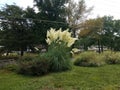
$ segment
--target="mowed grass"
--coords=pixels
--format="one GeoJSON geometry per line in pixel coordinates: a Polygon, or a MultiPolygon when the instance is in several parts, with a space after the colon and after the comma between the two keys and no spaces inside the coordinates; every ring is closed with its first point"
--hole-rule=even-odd
{"type": "Polygon", "coordinates": [[[73,66],[73,69],[70,71],[59,73],[51,73],[45,76],[35,77],[25,76],[17,74],[16,73],[4,70],[0,70],[0,90],[120,90],[120,65],[104,65],[106,66],[98,67],[79,67],[73,66]]]}

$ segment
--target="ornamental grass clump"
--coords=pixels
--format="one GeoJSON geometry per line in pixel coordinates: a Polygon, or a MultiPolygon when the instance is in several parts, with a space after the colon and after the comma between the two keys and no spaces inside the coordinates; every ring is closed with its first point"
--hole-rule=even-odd
{"type": "Polygon", "coordinates": [[[95,67],[101,66],[105,64],[104,57],[101,55],[97,53],[93,52],[83,52],[83,54],[82,52],[76,60],[75,59],[74,65],[78,66],[82,66],[95,67]]]}
{"type": "Polygon", "coordinates": [[[118,52],[107,51],[103,53],[104,58],[106,62],[106,63],[111,64],[120,64],[120,53],[118,52]]]}
{"type": "Polygon", "coordinates": [[[55,44],[59,45],[64,44],[65,47],[70,47],[74,44],[77,39],[78,38],[75,38],[71,37],[71,34],[68,29],[63,31],[61,29],[57,30],[56,30],[52,28],[48,31],[47,32],[47,37],[46,41],[48,44],[49,45],[53,45],[51,44],[57,45],[55,44]]]}
{"type": "Polygon", "coordinates": [[[57,30],[56,30],[52,28],[48,31],[47,32],[47,37],[46,41],[48,44],[48,52],[46,53],[49,58],[50,64],[50,71],[56,72],[63,71],[71,69],[70,53],[70,49],[71,51],[70,47],[74,44],[74,42],[78,39],[76,38],[71,37],[71,33],[67,30],[69,29],[62,31],[61,29],[57,30]]]}

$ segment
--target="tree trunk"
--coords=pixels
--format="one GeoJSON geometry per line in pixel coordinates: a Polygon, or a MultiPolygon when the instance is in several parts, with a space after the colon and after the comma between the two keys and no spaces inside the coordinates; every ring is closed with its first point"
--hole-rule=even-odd
{"type": "Polygon", "coordinates": [[[103,49],[103,44],[101,44],[101,52],[105,51],[103,49]]]}
{"type": "Polygon", "coordinates": [[[24,55],[24,51],[22,47],[21,50],[20,55],[23,56],[24,55]]]}
{"type": "Polygon", "coordinates": [[[76,31],[77,30],[73,29],[73,37],[76,38],[76,31]]]}
{"type": "Polygon", "coordinates": [[[10,55],[9,54],[9,52],[7,50],[6,56],[10,55]]]}
{"type": "Polygon", "coordinates": [[[111,41],[110,45],[111,43],[110,48],[112,52],[114,47],[113,45],[113,41],[111,41]]]}
{"type": "Polygon", "coordinates": [[[7,57],[9,54],[9,50],[7,50],[6,55],[7,57]]]}
{"type": "Polygon", "coordinates": [[[84,47],[83,47],[86,52],[85,48],[86,46],[84,42],[84,47]]]}
{"type": "Polygon", "coordinates": [[[98,53],[101,53],[100,42],[100,40],[98,40],[98,53]]]}

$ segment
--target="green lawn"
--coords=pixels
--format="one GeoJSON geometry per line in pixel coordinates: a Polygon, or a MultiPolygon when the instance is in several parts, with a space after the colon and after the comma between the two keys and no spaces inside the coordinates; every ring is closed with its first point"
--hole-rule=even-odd
{"type": "Polygon", "coordinates": [[[0,70],[0,90],[120,90],[120,65],[105,65],[107,66],[99,67],[78,67],[74,66],[72,70],[70,71],[59,73],[52,73],[45,76],[39,77],[32,77],[20,75],[16,74],[16,73],[4,70],[0,70]]]}

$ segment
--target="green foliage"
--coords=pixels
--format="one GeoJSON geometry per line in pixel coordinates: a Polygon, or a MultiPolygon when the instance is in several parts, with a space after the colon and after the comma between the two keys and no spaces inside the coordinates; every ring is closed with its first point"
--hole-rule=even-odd
{"type": "Polygon", "coordinates": [[[98,45],[99,51],[99,52],[103,52],[103,48],[104,46],[114,51],[120,51],[120,29],[119,31],[120,25],[120,20],[116,20],[112,18],[114,17],[110,16],[106,16],[102,17],[98,17],[100,18],[86,20],[83,24],[83,30],[82,28],[79,35],[80,39],[80,42],[85,46],[83,47],[87,47],[93,45],[98,45]]]}
{"type": "Polygon", "coordinates": [[[104,45],[108,47],[112,50],[113,50],[114,46],[115,41],[114,43],[115,36],[115,32],[116,34],[115,29],[116,22],[114,21],[112,16],[104,16],[103,19],[103,28],[104,32],[105,32],[103,36],[104,36],[104,40],[103,38],[104,42],[105,40],[104,45]]]}
{"type": "Polygon", "coordinates": [[[74,43],[77,39],[78,38],[75,38],[71,37],[71,33],[69,32],[67,31],[69,30],[61,31],[61,29],[60,29],[57,31],[54,30],[56,29],[51,28],[51,30],[47,32],[47,37],[46,42],[47,42],[49,46],[48,47],[48,52],[46,53],[48,58],[49,58],[50,66],[50,71],[54,72],[58,72],[67,70],[71,69],[70,53],[70,48],[74,43]]]}
{"type": "MultiPolygon", "coordinates": [[[[65,19],[65,12],[66,8],[65,10],[65,4],[69,1],[67,0],[34,0],[35,4],[35,5],[38,9],[39,10],[38,15],[41,15],[40,18],[48,20],[57,21],[63,21],[64,23],[65,19]]],[[[56,23],[55,25],[51,24],[52,25],[54,26],[59,24],[56,23]]]]}
{"type": "Polygon", "coordinates": [[[71,64],[70,55],[69,48],[66,47],[66,49],[63,44],[59,45],[54,47],[50,46],[47,53],[47,57],[49,58],[50,67],[50,71],[54,72],[58,72],[67,70],[71,69],[71,64]]]}
{"type": "Polygon", "coordinates": [[[19,58],[20,63],[22,60],[23,62],[26,61],[24,62],[31,61],[35,58],[34,56],[26,55],[24,56],[19,58]]]}
{"type": "Polygon", "coordinates": [[[4,46],[5,50],[8,52],[12,51],[13,50],[21,51],[21,55],[23,55],[23,53],[26,49],[27,47],[32,45],[35,44],[35,36],[34,36],[35,34],[33,28],[33,22],[31,20],[25,19],[28,15],[28,13],[32,13],[27,10],[24,10],[20,7],[16,5],[8,5],[6,4],[0,11],[0,16],[2,17],[1,24],[0,35],[1,33],[0,40],[1,38],[0,43],[0,45],[4,46]]]}
{"type": "Polygon", "coordinates": [[[7,56],[0,56],[0,60],[7,60],[11,59],[18,60],[19,58],[19,56],[15,55],[9,55],[7,56]]]}
{"type": "Polygon", "coordinates": [[[9,64],[3,67],[3,69],[5,69],[9,71],[12,71],[17,72],[18,68],[18,65],[16,64],[9,64]]]}
{"type": "Polygon", "coordinates": [[[100,66],[105,64],[103,56],[100,55],[94,52],[83,52],[85,53],[81,53],[77,59],[75,60],[74,64],[78,66],[100,66]]]}
{"type": "Polygon", "coordinates": [[[29,75],[38,76],[47,74],[49,71],[49,63],[47,59],[42,56],[41,58],[41,56],[37,56],[37,57],[32,58],[34,57],[25,57],[21,58],[21,60],[18,64],[19,70],[18,68],[18,73],[24,74],[25,75],[29,75]]]}
{"type": "Polygon", "coordinates": [[[45,40],[46,36],[46,34],[47,30],[48,30],[52,27],[58,29],[61,27],[64,29],[65,29],[69,26],[68,25],[66,21],[66,19],[65,15],[66,17],[65,13],[66,15],[65,9],[66,11],[65,7],[65,3],[66,4],[68,0],[34,0],[34,5],[35,3],[36,8],[38,8],[38,13],[36,15],[36,19],[39,20],[39,19],[42,20],[47,20],[44,22],[35,22],[34,21],[35,25],[34,29],[36,30],[36,34],[38,38],[37,39],[41,45],[42,42],[42,44],[46,44],[45,40]],[[58,22],[64,22],[62,23],[56,23],[58,22]]]}

